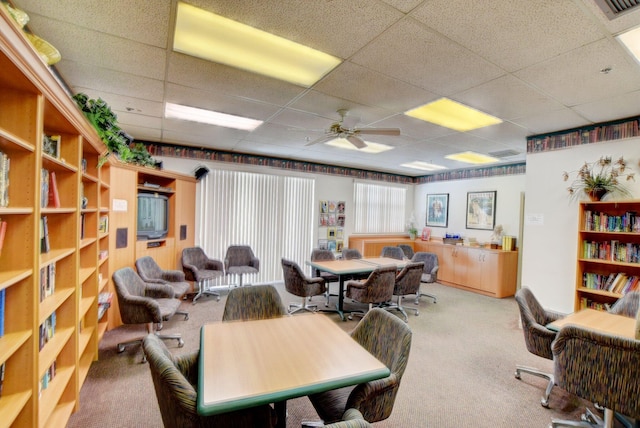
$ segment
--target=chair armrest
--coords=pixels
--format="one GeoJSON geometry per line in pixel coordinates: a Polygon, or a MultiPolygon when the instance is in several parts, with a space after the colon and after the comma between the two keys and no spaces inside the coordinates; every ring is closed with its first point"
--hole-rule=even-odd
{"type": "Polygon", "coordinates": [[[260,262],[258,258],[257,257],[253,257],[250,262],[250,266],[258,270],[259,270],[260,264],[260,262]]]}
{"type": "Polygon", "coordinates": [[[379,410],[369,406],[375,406],[376,401],[371,399],[377,396],[387,393],[391,393],[399,387],[398,377],[394,372],[391,375],[385,378],[372,381],[357,385],[353,390],[347,400],[346,408],[357,408],[365,415],[370,412],[374,413],[379,410]]]}
{"type": "Polygon", "coordinates": [[[170,282],[184,282],[185,280],[185,276],[184,272],[177,270],[166,270],[162,272],[162,280],[163,280],[170,282]]]}
{"type": "Polygon", "coordinates": [[[344,413],[340,422],[324,425],[324,428],[369,428],[373,426],[365,420],[361,412],[357,409],[353,408],[349,408],[344,413]]]}
{"type": "Polygon", "coordinates": [[[145,282],[146,286],[145,291],[145,296],[152,298],[172,298],[175,296],[175,292],[173,288],[169,285],[165,283],[153,283],[145,282]]]}
{"type": "Polygon", "coordinates": [[[124,323],[129,324],[139,324],[152,322],[157,323],[162,322],[162,318],[159,303],[152,298],[146,297],[130,295],[126,297],[119,297],[119,308],[121,317],[124,323]]]}
{"type": "Polygon", "coordinates": [[[216,270],[223,271],[224,269],[223,262],[219,260],[215,259],[208,259],[205,264],[205,269],[210,270],[216,270]]]}
{"type": "Polygon", "coordinates": [[[198,377],[198,369],[199,351],[193,351],[193,352],[186,354],[175,356],[174,357],[175,364],[178,369],[185,377],[189,382],[192,385],[197,389],[198,377]]]}
{"type": "Polygon", "coordinates": [[[545,310],[546,324],[548,324],[557,320],[560,319],[564,318],[566,315],[559,312],[552,311],[548,310],[545,310]]]}
{"type": "Polygon", "coordinates": [[[306,280],[307,284],[310,284],[322,283],[326,280],[324,278],[320,277],[309,277],[305,278],[305,282],[306,280]]]}
{"type": "Polygon", "coordinates": [[[433,267],[430,273],[433,275],[437,273],[439,269],[439,265],[433,267]]]}
{"type": "Polygon", "coordinates": [[[346,283],[346,290],[348,290],[352,288],[360,289],[364,289],[366,288],[365,283],[357,280],[351,280],[346,283]]]}

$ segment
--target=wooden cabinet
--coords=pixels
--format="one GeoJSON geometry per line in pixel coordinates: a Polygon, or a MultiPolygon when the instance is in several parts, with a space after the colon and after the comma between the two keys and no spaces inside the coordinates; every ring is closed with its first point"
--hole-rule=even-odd
{"type": "Polygon", "coordinates": [[[640,210],[640,201],[580,202],[579,217],[575,305],[576,310],[587,307],[604,310],[624,294],[634,289],[640,289],[638,282],[640,275],[640,219],[636,217],[640,210]]]}
{"type": "Polygon", "coordinates": [[[399,244],[408,244],[413,247],[415,241],[410,239],[405,235],[362,235],[360,236],[350,236],[348,240],[348,248],[357,249],[365,257],[379,257],[382,251],[382,248],[386,246],[396,246],[399,244]]]}
{"type": "Polygon", "coordinates": [[[78,407],[79,392],[92,361],[97,360],[100,331],[97,314],[97,295],[106,282],[100,280],[101,266],[99,261],[100,249],[107,246],[108,234],[97,232],[100,217],[109,215],[100,202],[108,197],[108,169],[98,168],[98,155],[106,149],[94,130],[9,16],[4,6],[0,7],[0,150],[9,160],[8,203],[0,207],[0,219],[8,224],[0,255],[0,292],[5,293],[4,334],[0,339],[0,365],[4,365],[4,378],[0,400],[0,427],[64,427],[71,413],[78,407]],[[45,153],[42,143],[47,135],[59,137],[54,151],[45,153]],[[48,196],[57,190],[57,198],[48,196]]]}

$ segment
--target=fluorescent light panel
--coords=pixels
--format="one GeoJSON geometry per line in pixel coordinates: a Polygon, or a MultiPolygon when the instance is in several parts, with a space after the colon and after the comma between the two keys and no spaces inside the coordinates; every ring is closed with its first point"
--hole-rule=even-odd
{"type": "Polygon", "coordinates": [[[402,167],[404,167],[422,170],[431,171],[446,169],[447,169],[447,167],[435,164],[419,161],[414,161],[409,163],[401,164],[402,167]]]}
{"type": "Polygon", "coordinates": [[[219,126],[249,131],[252,131],[263,123],[263,121],[228,114],[192,107],[170,103],[166,103],[165,108],[165,117],[178,119],[202,123],[219,126]]]}
{"type": "Polygon", "coordinates": [[[275,78],[306,87],[310,87],[340,63],[340,59],[322,52],[204,10],[184,3],[178,3],[173,49],[179,52],[275,78]]]}
{"type": "Polygon", "coordinates": [[[387,151],[393,149],[393,147],[388,145],[376,143],[365,141],[367,147],[359,149],[347,140],[343,138],[337,138],[324,143],[328,145],[339,148],[359,151],[359,152],[375,154],[387,151]]]}
{"type": "Polygon", "coordinates": [[[636,28],[616,36],[617,39],[622,43],[635,59],[640,64],[640,27],[636,28]]]}
{"type": "Polygon", "coordinates": [[[458,131],[462,132],[497,124],[502,122],[502,120],[452,100],[446,98],[442,98],[435,101],[405,112],[406,115],[429,122],[458,131]]]}
{"type": "Polygon", "coordinates": [[[445,156],[445,158],[471,164],[484,164],[491,163],[499,161],[499,159],[486,155],[470,151],[462,152],[445,156]]]}

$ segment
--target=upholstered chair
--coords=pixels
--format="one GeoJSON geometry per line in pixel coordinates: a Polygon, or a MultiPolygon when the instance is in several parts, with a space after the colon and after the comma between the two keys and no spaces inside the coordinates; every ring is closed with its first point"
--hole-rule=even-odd
{"type": "Polygon", "coordinates": [[[382,249],[380,257],[395,258],[393,259],[403,260],[405,256],[403,251],[401,248],[392,246],[386,246],[382,248],[382,249]]]}
{"type": "Polygon", "coordinates": [[[139,275],[145,282],[152,283],[162,283],[170,285],[174,289],[175,297],[180,299],[184,297],[191,288],[190,284],[186,280],[184,272],[179,270],[162,270],[152,257],[148,256],[144,256],[136,260],[135,265],[139,275]]]}
{"type": "Polygon", "coordinates": [[[344,414],[341,421],[332,423],[327,425],[321,425],[314,421],[306,423],[303,421],[301,428],[312,428],[316,427],[333,428],[370,428],[373,426],[364,419],[361,413],[357,409],[349,408],[344,414]]]}
{"type": "Polygon", "coordinates": [[[276,422],[275,413],[271,407],[266,405],[205,417],[197,414],[197,399],[198,365],[199,351],[174,357],[165,346],[163,342],[153,335],[145,337],[143,343],[144,351],[147,356],[158,403],[164,427],[223,428],[239,428],[274,427],[276,422]]]}
{"type": "Polygon", "coordinates": [[[253,320],[280,317],[288,314],[283,304],[279,294],[275,287],[267,284],[268,285],[257,285],[250,287],[240,287],[232,289],[227,297],[223,314],[222,321],[243,320],[253,320]]]}
{"type": "MultiPolygon", "coordinates": [[[[330,293],[330,283],[339,281],[339,277],[335,275],[328,272],[319,272],[315,269],[312,269],[312,277],[322,277],[327,285],[326,300],[325,306],[328,307],[331,294],[330,293]]],[[[312,261],[330,261],[335,260],[335,256],[333,252],[329,250],[317,249],[317,248],[312,251],[310,259],[312,261]]]]}
{"type": "Polygon", "coordinates": [[[609,311],[611,313],[625,316],[635,318],[638,313],[639,308],[640,304],[640,291],[633,291],[627,293],[622,297],[613,305],[609,311]]]}
{"type": "MultiPolygon", "coordinates": [[[[393,297],[393,293],[397,269],[396,265],[380,266],[372,271],[368,278],[364,281],[352,280],[346,282],[346,297],[361,303],[369,304],[369,310],[371,310],[374,304],[379,305],[391,301],[393,297]]],[[[361,316],[365,315],[366,311],[355,311],[350,313],[348,318],[352,320],[354,315],[361,316]]]]}
{"type": "Polygon", "coordinates": [[[327,289],[324,278],[318,277],[312,278],[306,276],[302,271],[297,263],[288,259],[282,258],[281,263],[283,271],[285,288],[287,292],[302,298],[302,303],[298,304],[293,303],[289,305],[289,313],[292,314],[301,311],[315,311],[318,305],[307,304],[308,297],[319,295],[323,295],[327,289]],[[292,311],[292,307],[297,307],[297,309],[292,311]]]}
{"type": "MultiPolygon", "coordinates": [[[[174,297],[174,291],[168,284],[145,283],[132,268],[126,267],[115,271],[112,276],[116,291],[121,319],[124,324],[146,324],[148,333],[155,333],[159,338],[177,340],[178,346],[182,347],[184,343],[180,334],[173,334],[161,335],[157,333],[155,326],[160,330],[163,322],[175,314],[182,301],[174,297]]],[[[124,352],[126,345],[141,344],[143,337],[117,344],[118,352],[124,352]]]]}
{"type": "Polygon", "coordinates": [[[405,258],[410,259],[415,255],[414,250],[412,246],[407,244],[398,244],[397,246],[403,251],[404,255],[405,258]]]}
{"type": "Polygon", "coordinates": [[[224,261],[225,275],[237,275],[239,279],[238,286],[243,286],[243,275],[258,274],[260,267],[259,259],[255,256],[251,247],[244,245],[234,245],[228,247],[224,261]]]}
{"type": "MultiPolygon", "coordinates": [[[[588,409],[581,421],[572,421],[552,420],[552,427],[573,426],[582,426],[587,427],[602,426],[613,427],[614,412],[636,420],[640,419],[640,340],[611,335],[568,324],[561,329],[553,343],[552,352],[554,363],[555,383],[561,388],[584,399],[598,404],[604,408],[604,421],[588,409]]],[[[624,426],[636,426],[629,423],[624,426]]]]}
{"type": "MultiPolygon", "coordinates": [[[[558,313],[544,309],[535,297],[529,288],[524,287],[517,291],[515,298],[519,308],[526,347],[530,353],[534,354],[547,359],[552,360],[551,344],[556,337],[557,333],[547,328],[546,325],[562,317],[562,315],[558,313]]],[[[526,373],[547,379],[548,383],[544,394],[541,400],[541,404],[544,408],[549,406],[549,396],[554,385],[554,378],[553,374],[543,372],[534,368],[517,365],[515,373],[516,379],[521,379],[521,373],[526,373]]]]}
{"type": "MultiPolygon", "coordinates": [[[[421,282],[426,283],[433,283],[437,281],[437,273],[439,269],[439,264],[437,254],[429,252],[416,252],[411,259],[412,262],[421,262],[424,264],[422,277],[421,278],[421,282]]],[[[419,304],[420,297],[424,296],[433,299],[434,303],[437,303],[437,297],[430,293],[421,292],[416,295],[416,299],[415,303],[419,304]]]]}
{"type": "Polygon", "coordinates": [[[343,248],[342,253],[342,259],[348,260],[355,259],[361,259],[362,255],[359,250],[355,249],[347,248],[343,248]]]}
{"type": "Polygon", "coordinates": [[[411,346],[411,330],[408,325],[397,317],[379,308],[374,308],[368,312],[351,333],[352,338],[388,367],[391,373],[389,377],[364,383],[355,386],[345,387],[308,396],[321,419],[328,423],[339,422],[345,413],[346,409],[353,408],[360,412],[365,420],[372,423],[386,419],[391,415],[394,404],[408,360],[411,346]]]}
{"type": "Polygon", "coordinates": [[[397,310],[402,314],[406,323],[409,320],[405,309],[415,311],[415,316],[419,315],[419,311],[418,308],[410,307],[405,308],[402,304],[403,298],[408,295],[414,295],[419,293],[420,291],[421,278],[423,270],[423,262],[412,262],[406,264],[404,268],[396,276],[393,295],[397,297],[397,303],[384,306],[384,309],[389,310],[397,310]]]}
{"type": "Polygon", "coordinates": [[[204,294],[215,295],[218,301],[220,300],[220,294],[209,288],[208,283],[211,281],[224,275],[224,267],[222,261],[216,259],[212,259],[207,256],[202,248],[198,247],[189,247],[183,249],[181,259],[184,273],[187,280],[195,282],[198,287],[198,292],[193,299],[194,305],[198,298],[204,294]]]}

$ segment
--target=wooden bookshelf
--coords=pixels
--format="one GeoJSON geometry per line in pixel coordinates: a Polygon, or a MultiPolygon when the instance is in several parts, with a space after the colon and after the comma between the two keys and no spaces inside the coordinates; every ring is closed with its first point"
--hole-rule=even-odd
{"type": "Polygon", "coordinates": [[[94,130],[46,64],[42,61],[4,7],[0,6],[0,150],[10,156],[9,205],[0,209],[0,218],[8,224],[0,260],[0,288],[6,292],[5,333],[0,339],[0,364],[5,364],[5,375],[0,398],[0,427],[64,427],[71,413],[79,407],[79,392],[91,362],[97,359],[99,336],[105,329],[97,324],[97,295],[106,284],[99,274],[108,275],[108,269],[101,267],[99,256],[101,248],[108,249],[109,234],[98,234],[98,218],[109,214],[109,166],[98,167],[100,154],[107,150],[94,130]],[[46,182],[52,190],[53,183],[46,178],[55,173],[59,204],[49,203],[48,192],[41,190],[46,182]],[[55,329],[45,343],[41,343],[40,327],[55,314],[55,329]],[[52,153],[43,152],[44,136],[60,136],[60,143],[52,153]],[[41,252],[40,225],[46,216],[49,250],[41,252]],[[81,203],[83,194],[88,204],[81,203]]]}
{"type": "MultiPolygon", "coordinates": [[[[628,279],[636,277],[640,278],[640,217],[636,218],[636,214],[640,215],[640,200],[614,201],[580,202],[579,217],[575,306],[576,310],[587,307],[601,310],[605,310],[625,293],[628,279]],[[624,274],[627,279],[622,278],[620,288],[610,282],[609,277],[615,282],[617,274],[624,274]]],[[[628,287],[634,287],[633,283],[628,283],[628,287]]]]}

